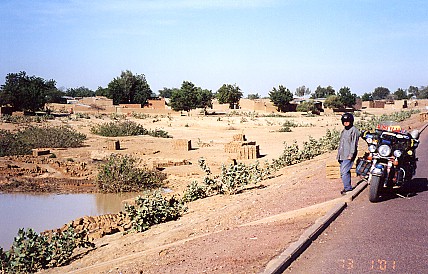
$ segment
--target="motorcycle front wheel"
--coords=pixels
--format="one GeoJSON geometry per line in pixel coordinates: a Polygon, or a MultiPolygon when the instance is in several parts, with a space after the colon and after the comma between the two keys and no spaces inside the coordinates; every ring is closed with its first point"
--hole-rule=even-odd
{"type": "Polygon", "coordinates": [[[371,176],[371,178],[369,184],[369,201],[374,203],[379,201],[379,197],[380,181],[381,178],[377,176],[371,176]]]}

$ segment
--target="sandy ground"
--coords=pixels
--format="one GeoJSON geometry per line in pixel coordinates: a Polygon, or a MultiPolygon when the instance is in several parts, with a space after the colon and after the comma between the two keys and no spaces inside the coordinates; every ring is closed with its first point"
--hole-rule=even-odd
{"type": "MultiPolygon", "coordinates": [[[[304,230],[310,226],[333,206],[330,201],[341,197],[340,192],[342,185],[340,179],[326,179],[326,163],[335,159],[335,151],[306,162],[279,170],[274,178],[264,181],[260,185],[233,196],[219,195],[189,203],[189,211],[177,221],[156,225],[144,233],[114,234],[95,241],[96,248],[85,253],[77,253],[77,260],[64,267],[43,271],[43,273],[259,273],[269,261],[298,239],[304,230]]],[[[295,140],[300,144],[311,136],[317,139],[325,134],[327,128],[341,130],[340,115],[325,115],[314,117],[305,117],[298,113],[294,113],[282,118],[275,117],[177,116],[135,120],[150,129],[163,129],[176,139],[186,139],[191,140],[193,150],[187,151],[177,151],[172,148],[172,139],[162,139],[145,136],[113,138],[120,141],[121,149],[118,153],[134,155],[147,165],[154,161],[175,161],[188,160],[192,165],[168,167],[163,171],[168,174],[167,187],[175,194],[180,194],[192,180],[202,180],[203,174],[196,162],[202,156],[213,171],[218,170],[222,163],[226,163],[236,156],[224,152],[224,145],[233,140],[233,135],[242,133],[251,141],[255,141],[260,147],[261,161],[276,159],[282,154],[285,142],[290,144],[295,140]],[[292,132],[278,132],[285,120],[297,122],[301,127],[292,128],[292,132]]],[[[89,134],[90,124],[108,121],[92,118],[94,119],[66,122],[89,136],[85,147],[81,148],[53,151],[60,158],[72,158],[90,162],[92,153],[104,153],[109,139],[89,134]]],[[[418,128],[422,124],[417,122],[418,114],[414,118],[406,122],[406,127],[418,128]]],[[[371,109],[366,112],[377,114],[382,110],[371,109]]],[[[353,184],[357,183],[360,178],[353,178],[353,184]]],[[[64,123],[57,119],[51,123],[64,123]]],[[[246,159],[247,164],[255,161],[246,159]]]]}

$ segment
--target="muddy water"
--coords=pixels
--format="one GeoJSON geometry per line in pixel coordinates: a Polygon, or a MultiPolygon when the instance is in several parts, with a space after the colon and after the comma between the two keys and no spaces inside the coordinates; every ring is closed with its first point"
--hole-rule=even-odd
{"type": "Polygon", "coordinates": [[[134,197],[138,195],[137,193],[127,193],[125,194],[44,194],[31,195],[33,194],[0,194],[0,246],[5,250],[9,249],[17,233],[19,228],[32,228],[37,232],[58,228],[74,219],[87,215],[92,216],[100,215],[110,213],[116,213],[122,210],[121,205],[122,200],[134,197]]]}

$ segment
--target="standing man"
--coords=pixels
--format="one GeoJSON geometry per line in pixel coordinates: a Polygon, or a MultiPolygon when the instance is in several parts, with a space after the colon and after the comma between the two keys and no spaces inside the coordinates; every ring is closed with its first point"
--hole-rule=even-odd
{"type": "Polygon", "coordinates": [[[342,196],[343,195],[352,190],[351,181],[351,173],[350,171],[352,167],[357,154],[357,150],[359,137],[359,130],[353,126],[354,120],[354,116],[350,113],[344,113],[341,118],[342,124],[344,127],[343,131],[341,132],[340,141],[338,149],[337,159],[340,164],[340,173],[344,188],[341,192],[342,196]]]}

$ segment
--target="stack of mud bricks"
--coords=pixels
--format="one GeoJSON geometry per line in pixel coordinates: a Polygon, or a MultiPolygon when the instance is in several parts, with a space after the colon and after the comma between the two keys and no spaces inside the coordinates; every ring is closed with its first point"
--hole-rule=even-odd
{"type": "Polygon", "coordinates": [[[120,150],[120,144],[119,140],[115,140],[113,141],[109,141],[107,147],[108,150],[120,150]]]}
{"type": "MultiPolygon", "coordinates": [[[[326,163],[326,178],[329,179],[339,179],[340,177],[340,165],[337,160],[333,160],[326,163]]],[[[351,175],[352,177],[356,177],[355,164],[354,164],[351,170],[351,175]]]]}
{"type": "Polygon", "coordinates": [[[186,151],[190,151],[191,149],[191,140],[183,139],[177,139],[173,141],[173,149],[177,150],[186,151]]]}
{"type": "Polygon", "coordinates": [[[420,121],[423,122],[427,120],[428,120],[428,112],[424,112],[426,113],[420,113],[420,121]]]}
{"type": "Polygon", "coordinates": [[[241,134],[238,134],[233,136],[233,141],[225,145],[224,150],[225,148],[225,152],[230,153],[237,153],[237,158],[242,160],[249,159],[257,159],[259,156],[259,146],[254,142],[250,142],[246,141],[245,135],[241,134]]]}
{"type": "Polygon", "coordinates": [[[46,155],[50,154],[50,150],[48,149],[34,149],[33,148],[32,153],[34,157],[45,155],[46,155]]]}

